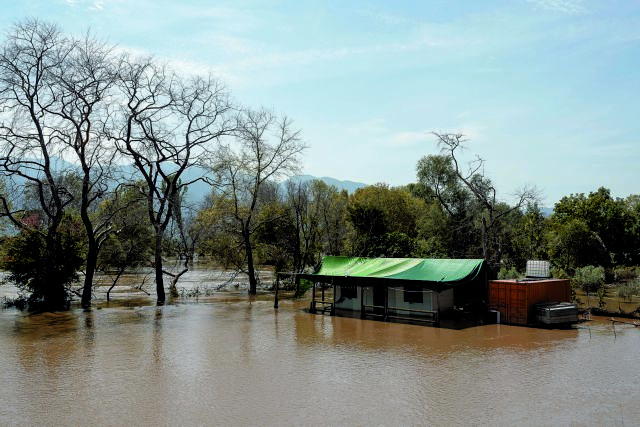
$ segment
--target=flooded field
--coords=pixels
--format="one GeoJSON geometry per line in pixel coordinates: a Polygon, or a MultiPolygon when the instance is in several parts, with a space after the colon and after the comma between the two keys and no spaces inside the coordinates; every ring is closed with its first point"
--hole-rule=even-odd
{"type": "MultiPolygon", "coordinates": [[[[200,266],[189,273],[178,283],[181,297],[170,298],[165,306],[155,306],[153,284],[136,275],[123,279],[106,302],[106,285],[97,287],[92,310],[75,309],[62,313],[33,314],[0,308],[0,403],[0,425],[368,425],[640,425],[640,390],[636,374],[640,344],[640,328],[597,319],[566,330],[549,330],[493,325],[454,330],[307,314],[309,301],[280,300],[280,310],[273,310],[273,295],[265,292],[249,300],[242,279],[200,266]]],[[[16,295],[16,288],[1,286],[0,297],[16,295]]]]}
{"type": "Polygon", "coordinates": [[[276,312],[271,301],[229,297],[205,303],[176,302],[160,307],[130,303],[83,311],[31,315],[10,309],[0,310],[0,358],[3,372],[0,378],[0,425],[482,425],[638,425],[640,421],[640,390],[636,375],[640,345],[640,330],[628,325],[616,325],[615,336],[610,321],[593,321],[571,330],[546,330],[493,325],[453,330],[306,314],[307,301],[282,301],[276,312]]]}

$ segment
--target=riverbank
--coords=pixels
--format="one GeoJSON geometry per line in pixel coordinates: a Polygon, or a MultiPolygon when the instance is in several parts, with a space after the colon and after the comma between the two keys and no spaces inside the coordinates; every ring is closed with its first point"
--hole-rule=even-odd
{"type": "Polygon", "coordinates": [[[634,295],[630,301],[620,297],[618,295],[615,287],[608,287],[603,299],[604,304],[601,308],[599,305],[599,299],[597,295],[588,295],[581,290],[577,290],[576,294],[579,310],[583,313],[588,313],[599,316],[616,317],[630,319],[640,319],[640,297],[634,295]]]}

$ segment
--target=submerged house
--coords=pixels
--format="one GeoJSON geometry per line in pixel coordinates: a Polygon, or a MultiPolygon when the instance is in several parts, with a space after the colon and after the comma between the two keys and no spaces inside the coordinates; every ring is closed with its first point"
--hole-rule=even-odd
{"type": "Polygon", "coordinates": [[[480,305],[486,310],[486,300],[488,277],[487,263],[482,259],[428,259],[406,258],[375,258],[332,256],[327,256],[323,260],[320,270],[314,274],[299,274],[298,278],[313,282],[312,300],[310,304],[310,312],[327,312],[332,315],[390,320],[420,321],[438,325],[442,315],[458,307],[480,305]],[[333,292],[324,293],[330,288],[333,292]]]}

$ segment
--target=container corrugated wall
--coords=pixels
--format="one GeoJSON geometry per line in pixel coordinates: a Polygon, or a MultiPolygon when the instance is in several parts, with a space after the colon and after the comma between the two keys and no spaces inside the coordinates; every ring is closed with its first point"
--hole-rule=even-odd
{"type": "Polygon", "coordinates": [[[493,310],[500,311],[501,320],[504,323],[516,325],[525,325],[533,321],[534,317],[533,308],[533,304],[544,302],[570,302],[570,281],[559,279],[550,279],[546,280],[527,281],[505,280],[497,280],[489,281],[489,310],[493,310]]]}

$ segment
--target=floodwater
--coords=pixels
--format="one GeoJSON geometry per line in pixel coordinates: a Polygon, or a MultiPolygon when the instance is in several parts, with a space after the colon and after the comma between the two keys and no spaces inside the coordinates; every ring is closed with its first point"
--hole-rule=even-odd
{"type": "Polygon", "coordinates": [[[10,309],[0,310],[0,425],[230,425],[522,425],[631,426],[640,424],[640,384],[637,373],[640,347],[640,329],[599,319],[569,330],[550,330],[494,325],[455,330],[307,314],[308,301],[280,301],[280,309],[274,310],[272,301],[241,298],[179,299],[158,308],[148,299],[84,311],[78,308],[62,313],[30,314],[10,309]]]}

